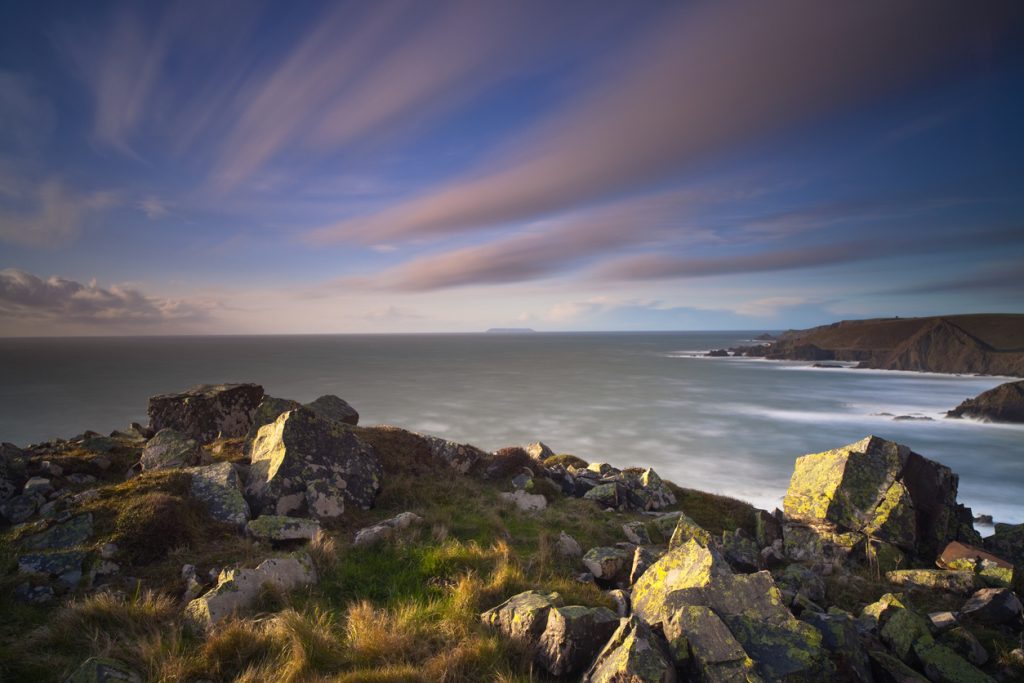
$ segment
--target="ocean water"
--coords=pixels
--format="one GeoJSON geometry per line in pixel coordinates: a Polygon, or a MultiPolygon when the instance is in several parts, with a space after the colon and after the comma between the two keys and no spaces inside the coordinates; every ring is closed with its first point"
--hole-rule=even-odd
{"type": "Polygon", "coordinates": [[[361,412],[361,424],[387,423],[492,449],[540,439],[558,451],[620,466],[647,465],[680,485],[735,496],[769,509],[780,506],[796,457],[844,445],[873,434],[905,443],[918,452],[953,468],[960,476],[960,500],[997,521],[1024,522],[1024,427],[943,419],[944,411],[1006,379],[811,367],[808,363],[699,357],[701,351],[746,342],[755,332],[691,332],[683,333],[632,333],[284,336],[0,340],[0,440],[23,445],[56,437],[69,437],[88,429],[103,432],[145,419],[149,395],[180,390],[197,383],[257,381],[272,395],[307,401],[329,392],[342,396],[361,412]],[[921,415],[933,421],[893,421],[893,415],[921,415]]]}

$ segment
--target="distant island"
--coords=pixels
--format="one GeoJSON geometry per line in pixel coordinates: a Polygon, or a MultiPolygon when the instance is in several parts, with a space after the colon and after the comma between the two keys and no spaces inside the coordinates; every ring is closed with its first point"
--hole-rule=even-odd
{"type": "Polygon", "coordinates": [[[491,334],[532,334],[537,332],[530,328],[490,328],[484,333],[491,334]]]}

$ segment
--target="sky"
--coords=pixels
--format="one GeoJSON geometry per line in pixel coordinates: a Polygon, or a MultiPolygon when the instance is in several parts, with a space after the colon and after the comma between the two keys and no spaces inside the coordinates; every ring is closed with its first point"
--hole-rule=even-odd
{"type": "Polygon", "coordinates": [[[0,30],[0,336],[450,332],[514,326],[545,330],[787,329],[851,318],[1024,311],[1024,4],[1011,2],[753,0],[607,2],[603,0],[451,2],[40,2],[6,6],[0,30]]]}

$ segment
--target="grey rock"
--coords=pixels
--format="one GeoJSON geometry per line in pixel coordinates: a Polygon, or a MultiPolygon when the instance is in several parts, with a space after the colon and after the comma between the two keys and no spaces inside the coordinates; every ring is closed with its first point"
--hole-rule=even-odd
{"type": "Polygon", "coordinates": [[[66,587],[71,588],[76,587],[83,575],[82,564],[86,557],[86,553],[79,551],[63,551],[45,554],[30,554],[22,555],[18,560],[18,573],[43,576],[56,579],[66,587]]]}
{"type": "Polygon", "coordinates": [[[19,494],[0,504],[0,513],[10,524],[18,524],[24,522],[33,516],[39,507],[40,496],[32,494],[19,494]]]}
{"type": "Polygon", "coordinates": [[[20,602],[31,604],[44,604],[50,602],[55,596],[53,589],[47,585],[41,585],[35,586],[28,583],[22,583],[15,587],[14,592],[14,598],[20,602]]]}
{"type": "Polygon", "coordinates": [[[359,414],[352,406],[342,399],[333,395],[324,395],[304,406],[322,418],[354,426],[358,424],[359,414]]]}
{"type": "Polygon", "coordinates": [[[263,515],[247,523],[246,530],[249,535],[260,540],[277,541],[312,540],[321,528],[318,520],[293,517],[268,515],[263,515]]]}
{"type": "Polygon", "coordinates": [[[549,457],[555,455],[554,451],[545,444],[543,442],[537,441],[526,446],[524,450],[535,460],[542,461],[549,457]]]}
{"type": "Polygon", "coordinates": [[[250,516],[249,506],[242,493],[241,481],[236,469],[231,463],[223,462],[210,465],[188,468],[184,471],[191,475],[190,495],[205,504],[210,516],[217,520],[240,527],[245,525],[250,516]]]}
{"type": "Polygon", "coordinates": [[[608,609],[601,607],[566,606],[550,608],[546,625],[537,645],[536,659],[541,666],[557,677],[581,672],[590,665],[595,657],[618,627],[619,618],[608,609]]]}
{"type": "Polygon", "coordinates": [[[560,594],[531,590],[513,596],[499,605],[483,613],[480,618],[483,623],[499,630],[506,638],[525,645],[534,646],[546,626],[551,609],[562,604],[560,594]]]}
{"type": "Polygon", "coordinates": [[[582,558],[583,564],[595,578],[606,582],[619,583],[625,583],[630,566],[629,564],[633,554],[622,549],[610,547],[595,547],[587,551],[582,558]]]}
{"type": "Polygon", "coordinates": [[[574,538],[563,531],[562,530],[556,543],[556,549],[561,556],[569,558],[575,558],[582,556],[582,549],[580,545],[574,538]]]}
{"type": "Polygon", "coordinates": [[[444,462],[454,470],[461,474],[467,474],[477,466],[487,455],[483,450],[469,444],[461,444],[432,436],[424,436],[432,456],[444,462]]]}
{"type": "Polygon", "coordinates": [[[978,639],[972,633],[962,626],[957,626],[940,635],[939,642],[948,647],[971,663],[979,667],[985,665],[988,661],[989,657],[988,653],[978,639]]]}
{"type": "Polygon", "coordinates": [[[405,529],[415,524],[423,523],[423,518],[411,512],[403,512],[396,516],[369,527],[363,528],[357,531],[353,545],[358,546],[371,545],[391,537],[396,531],[405,529]]]}
{"type": "Polygon", "coordinates": [[[208,443],[219,437],[231,438],[245,436],[251,425],[254,414],[264,395],[263,387],[255,384],[223,384],[219,385],[199,385],[181,393],[154,396],[149,399],[148,411],[151,429],[156,432],[166,428],[173,428],[202,443],[208,443]]]}
{"type": "Polygon", "coordinates": [[[632,521],[622,525],[623,532],[628,540],[632,543],[639,545],[646,545],[651,543],[651,539],[643,521],[632,521]]]}
{"type": "Polygon", "coordinates": [[[22,545],[26,548],[32,550],[42,550],[65,549],[81,545],[91,537],[93,532],[93,520],[92,515],[87,513],[73,518],[65,522],[54,525],[44,531],[26,538],[22,545]]]}
{"type": "Polygon", "coordinates": [[[1013,592],[1005,588],[987,588],[976,591],[961,609],[962,615],[980,623],[992,625],[1003,624],[1018,620],[1022,613],[1022,603],[1013,592]]]}
{"type": "Polygon", "coordinates": [[[31,495],[35,494],[42,495],[46,495],[53,491],[53,487],[50,480],[46,478],[36,476],[29,479],[25,484],[23,490],[23,495],[31,495]]]}
{"type": "Polygon", "coordinates": [[[171,428],[166,428],[161,430],[151,439],[147,443],[142,453],[140,463],[144,471],[150,471],[186,467],[199,464],[201,456],[201,450],[198,442],[183,433],[171,428]]]}
{"type": "Polygon", "coordinates": [[[142,683],[142,678],[121,661],[112,658],[92,657],[81,664],[66,681],[66,683],[142,683]]]}
{"type": "Polygon", "coordinates": [[[621,620],[618,627],[606,644],[583,679],[584,683],[674,683],[677,679],[674,664],[662,639],[640,620],[634,618],[621,620]]]}
{"type": "Polygon", "coordinates": [[[505,492],[499,493],[499,498],[514,505],[520,510],[526,512],[538,512],[547,508],[547,500],[542,494],[531,494],[521,490],[517,490],[513,492],[505,492]]]}

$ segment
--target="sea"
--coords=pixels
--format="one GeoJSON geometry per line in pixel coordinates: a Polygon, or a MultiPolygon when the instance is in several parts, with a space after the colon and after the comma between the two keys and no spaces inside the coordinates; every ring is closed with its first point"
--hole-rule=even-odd
{"type": "Polygon", "coordinates": [[[797,456],[839,447],[873,434],[905,444],[920,454],[951,467],[960,477],[959,500],[998,522],[1024,523],[1024,426],[944,418],[945,410],[1010,378],[869,370],[757,359],[704,357],[706,350],[750,343],[761,330],[716,332],[255,336],[0,339],[0,440],[24,445],[92,430],[105,433],[136,421],[146,423],[147,397],[204,383],[257,382],[271,395],[307,402],[323,394],[337,394],[358,409],[362,424],[389,424],[490,449],[542,440],[556,452],[620,466],[648,466],[679,485],[737,497],[769,510],[781,504],[797,456]]]}

